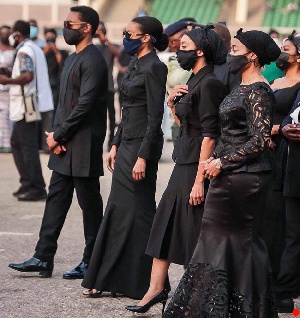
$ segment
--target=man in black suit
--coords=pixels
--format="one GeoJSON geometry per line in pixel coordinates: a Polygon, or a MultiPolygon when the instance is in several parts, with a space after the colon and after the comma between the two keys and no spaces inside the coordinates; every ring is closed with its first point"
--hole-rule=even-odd
{"type": "Polygon", "coordinates": [[[284,186],[284,194],[286,201],[286,239],[285,248],[282,255],[278,277],[274,288],[277,295],[277,307],[280,312],[292,312],[294,307],[293,298],[297,298],[300,294],[300,105],[300,92],[299,92],[289,116],[284,119],[281,125],[282,134],[288,139],[288,153],[286,171],[284,186]]]}
{"type": "Polygon", "coordinates": [[[52,277],[53,261],[57,246],[57,241],[72,201],[73,193],[75,188],[79,204],[83,212],[83,220],[85,240],[85,247],[82,262],[72,270],[64,274],[63,278],[70,279],[83,278],[90,259],[99,227],[102,220],[103,204],[100,192],[99,176],[103,175],[102,149],[106,131],[106,102],[108,87],[107,65],[99,50],[92,43],[92,38],[99,24],[99,17],[96,11],[86,6],[72,7],[64,24],[63,35],[68,44],[76,46],[76,52],[68,57],[62,71],[59,102],[53,126],[53,132],[47,132],[47,143],[51,152],[48,167],[53,170],[38,242],[33,257],[23,263],[8,265],[13,269],[23,272],[39,272],[42,277],[52,277]]]}

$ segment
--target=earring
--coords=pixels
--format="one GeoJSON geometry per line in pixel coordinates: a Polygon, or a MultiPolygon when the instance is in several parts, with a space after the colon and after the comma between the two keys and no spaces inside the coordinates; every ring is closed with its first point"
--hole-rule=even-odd
{"type": "Polygon", "coordinates": [[[300,63],[300,58],[298,58],[297,61],[297,63],[300,63]]]}

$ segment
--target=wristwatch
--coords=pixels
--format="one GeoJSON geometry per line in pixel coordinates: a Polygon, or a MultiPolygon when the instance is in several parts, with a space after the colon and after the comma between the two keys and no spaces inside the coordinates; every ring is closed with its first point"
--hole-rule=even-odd
{"type": "Polygon", "coordinates": [[[216,159],[215,161],[215,165],[218,170],[221,170],[222,166],[221,165],[221,160],[220,159],[216,159]]]}

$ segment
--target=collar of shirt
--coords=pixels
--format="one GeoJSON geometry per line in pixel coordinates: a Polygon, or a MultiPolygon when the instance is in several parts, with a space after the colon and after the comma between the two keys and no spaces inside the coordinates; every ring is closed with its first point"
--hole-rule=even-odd
{"type": "Polygon", "coordinates": [[[18,45],[16,48],[16,52],[17,51],[30,39],[28,38],[24,40],[19,44],[18,45]]]}

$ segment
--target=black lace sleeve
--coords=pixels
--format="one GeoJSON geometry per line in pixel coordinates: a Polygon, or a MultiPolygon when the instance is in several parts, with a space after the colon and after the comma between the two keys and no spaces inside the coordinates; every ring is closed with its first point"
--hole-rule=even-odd
{"type": "Polygon", "coordinates": [[[245,99],[247,110],[246,120],[247,122],[249,140],[241,147],[221,157],[222,167],[223,170],[232,170],[240,167],[257,157],[268,145],[271,136],[272,120],[272,116],[274,100],[272,92],[261,86],[250,91],[249,97],[245,99]]]}
{"type": "Polygon", "coordinates": [[[145,75],[145,80],[147,100],[147,114],[148,120],[147,129],[138,153],[138,157],[146,159],[151,159],[151,152],[152,146],[156,141],[161,128],[161,126],[164,110],[164,104],[166,88],[167,71],[167,67],[161,62],[157,62],[152,65],[145,75]]]}
{"type": "Polygon", "coordinates": [[[121,142],[122,136],[123,123],[121,119],[120,125],[119,123],[118,128],[116,132],[112,141],[112,145],[116,145],[118,148],[121,142]]]}

